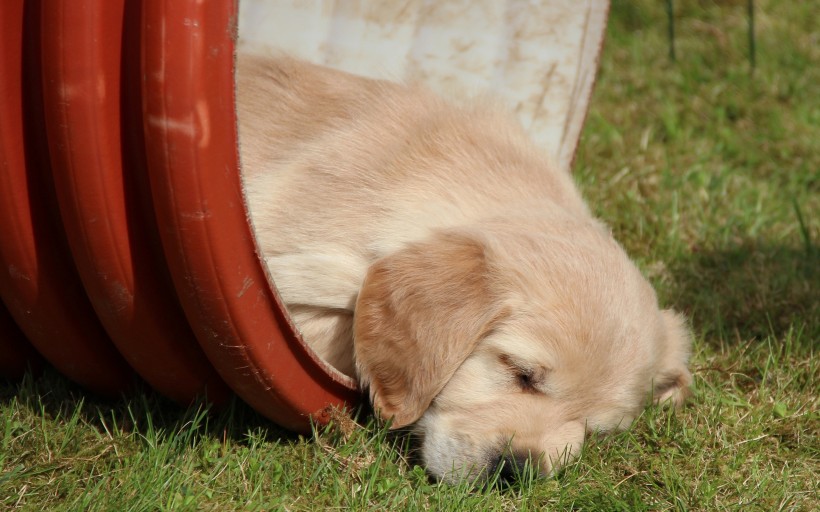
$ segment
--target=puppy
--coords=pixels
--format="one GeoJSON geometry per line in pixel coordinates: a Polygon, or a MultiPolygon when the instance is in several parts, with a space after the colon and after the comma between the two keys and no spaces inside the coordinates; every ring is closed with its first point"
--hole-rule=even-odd
{"type": "Polygon", "coordinates": [[[239,55],[237,67],[238,120],[247,200],[261,253],[298,329],[316,352],[343,373],[357,377],[379,414],[395,428],[411,425],[421,439],[421,457],[431,475],[450,481],[512,471],[529,459],[545,475],[577,452],[587,433],[625,428],[640,413],[648,398],[681,404],[692,379],[687,367],[691,339],[680,315],[659,309],[655,293],[604,225],[592,217],[570,177],[534,147],[518,124],[500,108],[474,103],[455,108],[423,89],[361,78],[286,58],[239,55]]]}

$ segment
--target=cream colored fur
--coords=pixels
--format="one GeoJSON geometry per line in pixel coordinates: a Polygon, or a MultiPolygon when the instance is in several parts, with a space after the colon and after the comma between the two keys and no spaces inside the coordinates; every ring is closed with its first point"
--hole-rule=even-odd
{"type": "Polygon", "coordinates": [[[532,145],[516,122],[501,109],[474,102],[455,108],[423,89],[365,79],[288,59],[239,56],[237,82],[241,151],[247,199],[260,248],[276,284],[305,340],[327,361],[358,380],[369,392],[376,410],[395,427],[411,425],[422,438],[422,458],[432,474],[450,480],[481,475],[504,461],[509,465],[528,457],[539,460],[544,473],[577,450],[588,431],[625,428],[639,412],[654,389],[656,399],[681,403],[692,378],[686,368],[691,340],[681,318],[670,310],[659,310],[655,293],[605,227],[590,214],[572,180],[532,145]]]}

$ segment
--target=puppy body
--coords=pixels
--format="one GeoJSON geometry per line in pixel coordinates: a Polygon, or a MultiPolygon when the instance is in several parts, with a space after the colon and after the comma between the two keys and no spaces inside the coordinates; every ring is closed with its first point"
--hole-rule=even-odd
{"type": "Polygon", "coordinates": [[[686,369],[689,338],[675,313],[659,311],[655,294],[602,224],[592,218],[571,179],[531,145],[521,128],[500,109],[474,104],[454,108],[423,89],[364,79],[289,59],[239,56],[237,90],[241,151],[247,199],[260,248],[279,291],[304,339],[326,360],[369,388],[375,407],[396,426],[412,424],[423,437],[422,456],[433,474],[451,479],[477,475],[508,458],[538,457],[545,472],[580,445],[587,430],[624,427],[639,411],[655,382],[656,397],[680,399],[691,378],[686,369]]]}

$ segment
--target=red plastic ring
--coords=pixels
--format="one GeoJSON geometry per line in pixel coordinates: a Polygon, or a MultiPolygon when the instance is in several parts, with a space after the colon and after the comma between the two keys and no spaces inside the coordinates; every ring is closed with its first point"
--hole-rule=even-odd
{"type": "Polygon", "coordinates": [[[35,348],[56,368],[66,376],[93,391],[103,395],[114,396],[131,387],[134,382],[134,374],[107,338],[101,327],[80,283],[64,239],[49,174],[49,166],[41,96],[42,88],[40,69],[40,17],[43,6],[40,1],[6,0],[0,3],[0,270],[0,295],[15,321],[35,348]]]}
{"type": "Polygon", "coordinates": [[[213,403],[222,404],[232,394],[203,354],[182,312],[159,247],[145,168],[139,88],[139,3],[122,0],[48,0],[42,15],[44,101],[53,177],[65,229],[75,264],[94,309],[114,344],[129,363],[155,390],[184,405],[205,394],[213,403]]]}
{"type": "Polygon", "coordinates": [[[183,306],[205,352],[234,391],[263,415],[290,429],[303,432],[309,430],[310,416],[319,421],[328,419],[322,412],[328,405],[351,406],[361,399],[354,381],[322,362],[304,343],[296,333],[258,255],[246,212],[239,170],[234,87],[234,56],[237,25],[237,1],[206,2],[194,0],[146,0],[143,4],[143,92],[145,129],[151,185],[165,253],[183,306]]]}

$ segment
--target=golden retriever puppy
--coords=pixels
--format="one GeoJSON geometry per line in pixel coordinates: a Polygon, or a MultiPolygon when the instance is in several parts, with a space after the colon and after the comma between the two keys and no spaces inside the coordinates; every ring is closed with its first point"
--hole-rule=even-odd
{"type": "Polygon", "coordinates": [[[545,474],[578,450],[587,433],[627,427],[652,395],[656,401],[682,402],[691,380],[687,365],[691,339],[679,314],[659,308],[654,291],[601,222],[591,216],[570,176],[537,150],[511,116],[495,107],[474,103],[455,108],[423,89],[366,79],[285,58],[239,56],[237,82],[241,154],[248,203],[260,250],[299,330],[317,353],[341,371],[356,376],[377,410],[394,428],[411,425],[421,439],[421,457],[432,475],[451,481],[511,470],[529,459],[545,474]]]}

